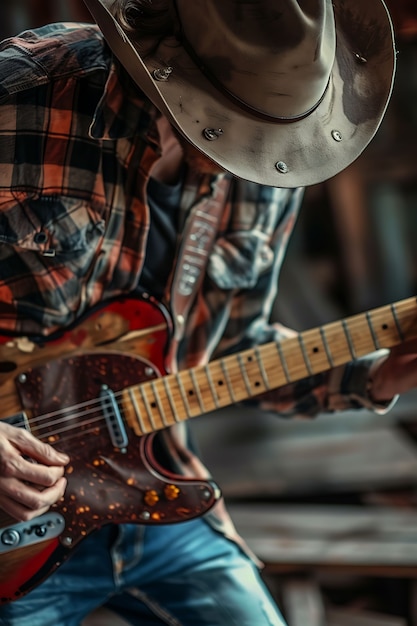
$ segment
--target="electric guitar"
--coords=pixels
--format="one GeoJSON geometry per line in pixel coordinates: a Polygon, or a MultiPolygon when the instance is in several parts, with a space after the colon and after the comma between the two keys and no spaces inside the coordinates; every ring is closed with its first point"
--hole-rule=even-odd
{"type": "Polygon", "coordinates": [[[150,298],[125,298],[110,302],[92,312],[77,325],[44,342],[32,338],[0,337],[0,418],[18,428],[25,428],[42,440],[69,454],[71,461],[66,471],[68,482],[65,496],[45,514],[27,522],[19,522],[0,510],[0,603],[7,603],[24,595],[46,578],[70,556],[72,550],[90,533],[108,523],[166,524],[188,520],[206,514],[221,496],[215,482],[192,479],[170,473],[161,467],[154,452],[153,440],[157,431],[199,415],[225,407],[339,365],[382,348],[388,348],[417,336],[417,299],[412,298],[303,332],[283,341],[269,343],[177,373],[167,373],[165,365],[171,327],[167,311],[150,298]]]}

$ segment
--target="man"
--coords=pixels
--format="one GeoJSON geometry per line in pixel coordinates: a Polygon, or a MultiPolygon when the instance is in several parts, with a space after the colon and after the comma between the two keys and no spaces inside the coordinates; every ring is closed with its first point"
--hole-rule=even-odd
{"type": "MultiPolygon", "coordinates": [[[[58,330],[73,327],[99,303],[142,290],[163,302],[173,317],[173,334],[166,360],[167,371],[183,370],[287,335],[284,329],[267,323],[285,248],[302,199],[302,187],[329,178],[350,164],[363,150],[379,126],[390,95],[395,57],[390,23],[383,1],[265,0],[246,2],[207,0],[87,0],[87,4],[99,26],[56,24],[5,42],[1,51],[0,172],[1,246],[0,323],[3,333],[30,338],[55,336],[58,330]]],[[[105,605],[132,624],[283,626],[284,621],[260,582],[257,565],[237,536],[220,500],[208,514],[174,525],[106,524],[82,541],[69,560],[26,595],[0,607],[0,624],[12,626],[78,626],[94,608],[105,605]]],[[[315,414],[336,409],[365,407],[386,411],[398,394],[416,385],[417,372],[413,344],[352,363],[273,388],[251,398],[281,414],[315,414]]],[[[0,508],[15,521],[35,521],[65,494],[78,450],[35,435],[4,420],[0,424],[0,508]]],[[[182,425],[162,429],[154,442],[157,456],[174,473],[207,478],[206,471],[191,450],[182,425]]],[[[147,409],[163,417],[170,405],[147,400],[147,409]]],[[[87,366],[77,381],[94,379],[95,369],[87,366]]],[[[184,406],[198,401],[182,388],[184,406]]],[[[216,397],[216,381],[208,380],[210,397],[216,397]]],[[[24,377],[14,383],[25,399],[24,377]]],[[[84,446],[93,437],[94,427],[81,439],[84,446]]],[[[235,391],[225,376],[218,383],[235,391]]],[[[61,392],[52,386],[50,397],[61,392]]]]}

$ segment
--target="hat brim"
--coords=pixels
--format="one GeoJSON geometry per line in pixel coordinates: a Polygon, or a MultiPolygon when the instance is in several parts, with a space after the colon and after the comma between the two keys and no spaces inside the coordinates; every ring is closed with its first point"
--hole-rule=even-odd
{"type": "Polygon", "coordinates": [[[162,39],[157,47],[143,58],[137,45],[121,28],[109,10],[114,0],[84,0],[113,52],[134,80],[155,105],[180,131],[192,144],[227,171],[238,177],[257,183],[278,187],[308,186],[329,179],[350,165],[362,152],[376,133],[385,112],[391,94],[395,69],[395,53],[392,24],[383,0],[334,0],[337,42],[335,61],[324,97],[311,113],[296,121],[278,121],[261,117],[240,106],[216,87],[204,74],[180,43],[173,44],[173,37],[162,39]],[[171,66],[173,70],[167,81],[156,81],[153,77],[154,70],[171,66]],[[216,141],[208,141],[203,134],[206,128],[223,130],[222,134],[216,141]],[[284,163],[286,167],[276,168],[279,162],[284,163]]]}

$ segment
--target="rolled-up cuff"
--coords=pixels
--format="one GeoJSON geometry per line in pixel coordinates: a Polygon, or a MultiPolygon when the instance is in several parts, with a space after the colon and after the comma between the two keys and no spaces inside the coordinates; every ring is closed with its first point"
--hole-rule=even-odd
{"type": "Polygon", "coordinates": [[[372,398],[370,391],[370,371],[375,362],[386,356],[388,352],[387,350],[380,350],[370,355],[353,361],[342,367],[334,369],[330,374],[329,387],[329,410],[344,410],[350,408],[365,408],[380,414],[384,414],[391,410],[400,396],[397,395],[392,398],[385,401],[377,402],[372,398]]]}

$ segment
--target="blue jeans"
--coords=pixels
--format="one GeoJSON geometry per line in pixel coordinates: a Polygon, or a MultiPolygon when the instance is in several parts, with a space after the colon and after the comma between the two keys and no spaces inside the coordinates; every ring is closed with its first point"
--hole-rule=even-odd
{"type": "Polygon", "coordinates": [[[97,607],[104,605],[115,611],[134,626],[154,626],[158,625],[183,626],[285,626],[283,619],[263,584],[253,563],[236,545],[215,531],[201,518],[180,524],[157,527],[131,526],[105,527],[83,541],[72,557],[41,585],[16,602],[0,607],[0,626],[79,626],[84,617],[97,607]]]}

